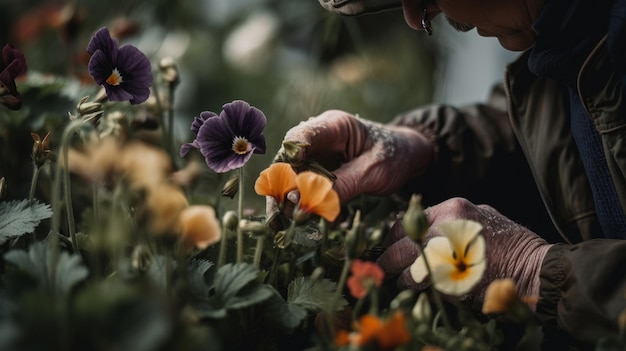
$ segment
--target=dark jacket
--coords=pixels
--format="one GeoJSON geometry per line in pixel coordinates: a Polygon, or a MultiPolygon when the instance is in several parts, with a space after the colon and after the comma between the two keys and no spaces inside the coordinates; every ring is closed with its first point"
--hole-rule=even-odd
{"type": "MultiPolygon", "coordinates": [[[[563,340],[570,341],[580,348],[590,347],[601,339],[618,332],[617,316],[626,310],[626,241],[603,239],[595,212],[593,198],[577,148],[570,132],[567,88],[553,80],[537,77],[528,70],[528,52],[507,67],[504,88],[496,88],[489,103],[458,108],[442,105],[435,105],[399,116],[392,123],[411,126],[433,134],[439,148],[436,163],[428,173],[420,176],[410,190],[423,193],[425,202],[435,203],[453,196],[463,196],[476,203],[488,203],[506,215],[529,227],[550,242],[556,243],[545,257],[541,272],[541,293],[536,315],[545,327],[546,342],[554,342],[550,349],[564,348],[563,340]],[[425,187],[420,184],[437,184],[425,187]]],[[[579,73],[578,93],[602,138],[604,150],[613,181],[618,192],[622,208],[626,208],[626,114],[621,112],[626,106],[623,77],[615,73],[606,51],[606,39],[603,39],[590,54],[579,73]]]]}

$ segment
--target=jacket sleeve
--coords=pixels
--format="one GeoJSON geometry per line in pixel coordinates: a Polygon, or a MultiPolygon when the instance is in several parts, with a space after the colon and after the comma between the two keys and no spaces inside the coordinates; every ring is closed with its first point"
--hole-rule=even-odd
{"type": "Polygon", "coordinates": [[[558,244],[551,248],[544,259],[540,274],[540,299],[537,305],[536,314],[544,329],[544,334],[547,343],[561,344],[565,341],[574,341],[573,345],[580,347],[582,345],[592,346],[604,337],[618,334],[618,316],[626,311],[626,240],[594,239],[574,245],[558,244]]]}
{"type": "Polygon", "coordinates": [[[510,125],[503,88],[498,85],[493,90],[488,103],[470,105],[458,108],[446,105],[433,105],[397,116],[390,124],[407,126],[420,130],[435,142],[436,148],[435,162],[430,166],[427,172],[403,189],[405,193],[419,193],[423,196],[422,200],[427,206],[455,196],[464,197],[475,203],[486,203],[497,209],[502,213],[535,231],[551,242],[560,240],[545,209],[529,167],[510,125]]]}

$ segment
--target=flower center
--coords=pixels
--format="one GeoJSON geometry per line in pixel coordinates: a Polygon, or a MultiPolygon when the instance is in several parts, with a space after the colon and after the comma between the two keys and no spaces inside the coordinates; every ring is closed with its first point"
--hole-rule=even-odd
{"type": "Polygon", "coordinates": [[[246,138],[237,136],[233,139],[232,148],[232,150],[236,153],[240,155],[242,155],[248,153],[252,149],[251,145],[246,138]]]}
{"type": "Polygon", "coordinates": [[[112,72],[110,76],[106,79],[106,83],[107,83],[110,85],[116,86],[122,83],[122,77],[120,73],[116,67],[112,72]]]}

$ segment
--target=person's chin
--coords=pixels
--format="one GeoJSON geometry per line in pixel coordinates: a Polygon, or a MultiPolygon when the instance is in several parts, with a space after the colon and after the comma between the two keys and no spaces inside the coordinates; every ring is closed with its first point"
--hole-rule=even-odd
{"type": "Polygon", "coordinates": [[[534,34],[520,33],[515,35],[499,36],[498,39],[502,47],[508,50],[513,51],[523,51],[528,49],[534,45],[536,38],[534,34]]]}

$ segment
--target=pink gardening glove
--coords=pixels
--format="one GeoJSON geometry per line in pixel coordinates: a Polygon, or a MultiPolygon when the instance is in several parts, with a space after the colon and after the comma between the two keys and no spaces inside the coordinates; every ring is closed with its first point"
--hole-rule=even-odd
{"type": "MultiPolygon", "coordinates": [[[[480,281],[463,299],[475,307],[479,307],[483,300],[486,287],[496,278],[511,278],[515,282],[520,296],[539,297],[539,275],[543,259],[548,250],[552,246],[533,232],[505,217],[493,208],[486,205],[475,205],[464,198],[453,198],[425,210],[429,225],[429,229],[425,239],[424,247],[428,240],[439,235],[437,227],[440,223],[455,219],[465,219],[479,222],[483,228],[481,233],[485,240],[486,248],[486,269],[480,281]]],[[[419,255],[418,245],[405,235],[398,221],[387,237],[385,243],[388,249],[379,257],[378,263],[385,271],[388,276],[395,276],[399,275],[397,283],[400,288],[410,288],[414,290],[424,290],[428,285],[428,277],[421,283],[417,283],[411,278],[410,267],[419,255]]]]}
{"type": "MultiPolygon", "coordinates": [[[[302,146],[295,156],[287,158],[284,145],[279,151],[275,159],[278,162],[290,162],[298,172],[302,170],[299,166],[308,162],[316,162],[337,176],[334,185],[342,203],[360,194],[382,195],[391,193],[399,189],[411,179],[423,173],[430,162],[433,154],[433,145],[422,133],[408,127],[384,125],[356,117],[346,112],[337,110],[329,110],[316,117],[312,117],[289,130],[284,139],[283,146],[286,142],[302,146]]],[[[268,214],[274,203],[274,199],[268,198],[268,214]]],[[[297,195],[291,193],[288,197],[290,201],[297,201],[297,195]]]]}

